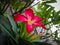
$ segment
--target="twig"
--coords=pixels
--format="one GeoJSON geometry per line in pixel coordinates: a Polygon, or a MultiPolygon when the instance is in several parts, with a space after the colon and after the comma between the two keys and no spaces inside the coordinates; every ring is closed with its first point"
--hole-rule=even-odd
{"type": "Polygon", "coordinates": [[[30,4],[26,6],[26,8],[30,6],[34,1],[34,0],[33,1],[29,3],[30,4]]]}
{"type": "Polygon", "coordinates": [[[38,4],[39,2],[40,4],[40,1],[38,2],[32,6],[31,7],[31,8],[38,4]]]}
{"type": "Polygon", "coordinates": [[[10,11],[13,16],[13,12],[10,6],[10,11]]]}
{"type": "Polygon", "coordinates": [[[3,12],[3,13],[8,9],[9,5],[8,3],[4,11],[3,12]]]}
{"type": "Polygon", "coordinates": [[[2,11],[4,10],[7,4],[6,2],[3,6],[2,11]]]}

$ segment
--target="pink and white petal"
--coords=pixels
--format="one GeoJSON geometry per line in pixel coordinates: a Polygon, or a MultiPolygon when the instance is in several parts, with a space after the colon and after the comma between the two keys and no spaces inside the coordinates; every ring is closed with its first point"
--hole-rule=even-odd
{"type": "Polygon", "coordinates": [[[34,27],[32,24],[26,24],[27,33],[29,34],[33,31],[34,27]]]}
{"type": "Polygon", "coordinates": [[[25,14],[27,18],[32,19],[34,17],[34,13],[32,9],[30,8],[26,9],[25,10],[25,14]]]}
{"type": "Polygon", "coordinates": [[[39,26],[46,30],[46,28],[43,23],[39,22],[38,23],[34,23],[35,26],[39,26]]]}
{"type": "Polygon", "coordinates": [[[24,15],[18,14],[17,13],[14,17],[14,20],[17,22],[21,22],[19,21],[26,22],[27,20],[27,19],[24,15]]]}
{"type": "Polygon", "coordinates": [[[34,21],[35,22],[39,22],[45,19],[43,18],[41,18],[37,16],[34,16],[33,22],[34,21]]]}

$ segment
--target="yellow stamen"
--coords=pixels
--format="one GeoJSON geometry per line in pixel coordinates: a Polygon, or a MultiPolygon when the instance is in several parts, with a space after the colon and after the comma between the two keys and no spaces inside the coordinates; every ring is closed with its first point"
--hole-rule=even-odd
{"type": "Polygon", "coordinates": [[[28,19],[28,24],[33,24],[34,23],[33,20],[28,19]]]}

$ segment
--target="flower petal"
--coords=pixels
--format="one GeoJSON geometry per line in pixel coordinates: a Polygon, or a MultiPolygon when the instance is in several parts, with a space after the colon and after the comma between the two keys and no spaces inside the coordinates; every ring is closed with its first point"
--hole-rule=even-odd
{"type": "Polygon", "coordinates": [[[27,18],[32,19],[34,16],[33,10],[30,8],[29,8],[25,10],[25,14],[27,18]]]}
{"type": "Polygon", "coordinates": [[[24,15],[18,14],[17,13],[14,17],[14,20],[17,22],[21,22],[19,21],[26,22],[27,20],[27,19],[24,15]]]}
{"type": "Polygon", "coordinates": [[[33,22],[34,21],[35,22],[39,22],[43,20],[45,18],[41,18],[37,16],[34,16],[33,22]]]}
{"type": "Polygon", "coordinates": [[[29,34],[33,31],[34,27],[32,24],[26,24],[26,26],[28,34],[29,34]]]}
{"type": "Polygon", "coordinates": [[[46,30],[46,28],[43,23],[39,22],[38,23],[34,23],[35,26],[39,26],[46,30]]]}

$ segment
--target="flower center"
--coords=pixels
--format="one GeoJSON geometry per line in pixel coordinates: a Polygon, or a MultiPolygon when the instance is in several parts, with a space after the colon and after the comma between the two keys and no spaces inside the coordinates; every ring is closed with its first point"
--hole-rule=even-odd
{"type": "Polygon", "coordinates": [[[33,24],[35,22],[32,20],[28,19],[28,24],[33,24]]]}

